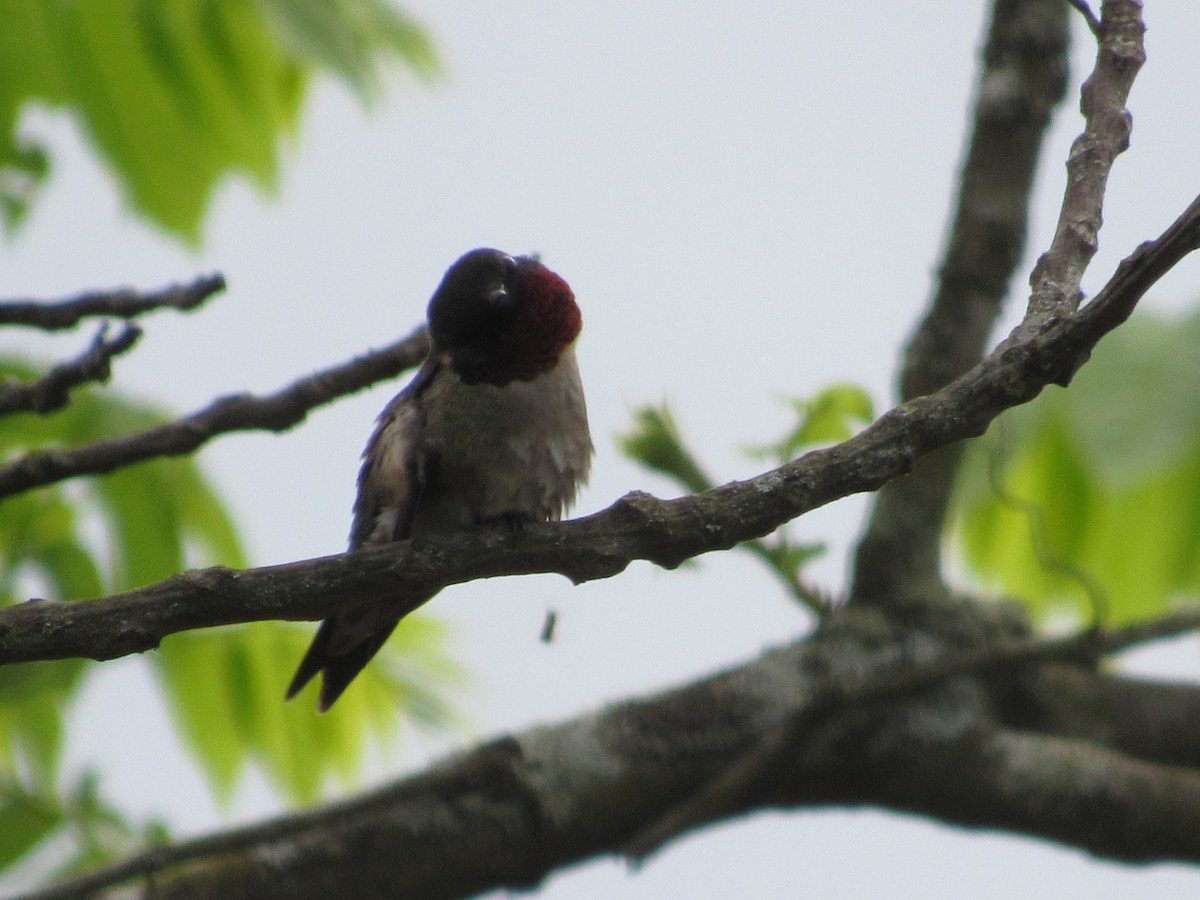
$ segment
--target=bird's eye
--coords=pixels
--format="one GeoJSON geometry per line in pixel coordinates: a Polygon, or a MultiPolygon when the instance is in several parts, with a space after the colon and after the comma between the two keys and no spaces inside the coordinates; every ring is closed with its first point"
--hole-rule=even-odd
{"type": "Polygon", "coordinates": [[[505,254],[498,254],[498,260],[502,270],[499,274],[499,280],[485,293],[490,304],[502,305],[511,299],[510,284],[511,277],[517,268],[517,262],[512,256],[505,254]]]}
{"type": "Polygon", "coordinates": [[[492,304],[501,304],[505,302],[509,296],[509,292],[507,287],[502,280],[486,293],[487,301],[492,304]]]}

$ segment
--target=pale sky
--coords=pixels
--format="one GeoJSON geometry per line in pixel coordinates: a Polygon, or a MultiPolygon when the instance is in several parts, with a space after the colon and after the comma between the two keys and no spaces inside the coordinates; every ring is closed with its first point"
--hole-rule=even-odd
{"type": "MultiPolygon", "coordinates": [[[[725,480],[756,471],[738,448],[775,439],[789,422],[778,396],[807,394],[838,380],[865,384],[881,409],[889,405],[897,353],[927,298],[960,158],[984,3],[612,3],[416,2],[406,6],[430,27],[446,63],[447,79],[430,89],[402,75],[369,116],[340,85],[318,86],[273,202],[232,181],[220,191],[198,256],[153,233],[132,216],[66,119],[33,113],[25,127],[50,141],[57,162],[52,185],[21,235],[0,248],[0,294],[53,297],[129,283],[146,289],[219,269],[231,288],[199,315],[152,317],[138,350],[116,363],[115,386],[185,413],[234,390],[266,391],[406,333],[417,323],[444,269],[466,249],[483,245],[538,253],[573,285],[585,317],[579,353],[599,455],[576,512],[594,512],[635,487],[668,494],[671,488],[620,458],[611,439],[638,405],[666,400],[712,473],[725,480]]],[[[802,635],[810,623],[753,561],[725,553],[672,573],[638,563],[616,578],[575,588],[560,577],[509,579],[448,589],[429,608],[456,627],[455,652],[474,672],[474,687],[460,700],[475,730],[456,743],[587,712],[604,703],[685,682],[802,635]],[[558,611],[557,641],[548,646],[537,640],[547,608],[558,611]]],[[[599,861],[553,877],[542,898],[816,896],[1109,898],[1196,893],[1200,875],[1182,867],[1121,868],[1031,840],[959,831],[887,812],[769,813],[692,835],[631,874],[616,860],[599,861]]],[[[255,564],[281,563],[343,550],[359,455],[377,412],[403,381],[318,411],[295,433],[222,438],[199,457],[232,506],[255,564]]],[[[1192,87],[1200,83],[1200,18],[1193,0],[1146,0],[1149,61],[1134,89],[1132,149],[1116,163],[1098,256],[1084,287],[1094,291],[1137,242],[1157,235],[1197,193],[1200,128],[1192,87]]],[[[105,792],[138,815],[163,815],[185,835],[272,815],[281,805],[259,777],[248,778],[224,820],[173,735],[141,659],[108,664],[84,693],[69,736],[71,766],[100,765],[105,792]]],[[[1027,263],[1044,247],[1060,202],[1066,148],[1080,127],[1077,94],[1094,46],[1079,20],[1072,87],[1044,159],[1027,263]]],[[[816,569],[824,587],[838,592],[865,503],[852,498],[794,523],[795,535],[829,542],[830,554],[816,569]]],[[[1148,304],[1178,307],[1200,295],[1200,261],[1189,260],[1153,290],[1148,304]]],[[[454,744],[417,736],[372,775],[375,781],[423,767],[454,744]]],[[[1144,669],[1197,677],[1196,644],[1190,640],[1139,657],[1144,669]]],[[[84,333],[50,343],[19,335],[0,336],[0,347],[70,355],[84,333]]]]}

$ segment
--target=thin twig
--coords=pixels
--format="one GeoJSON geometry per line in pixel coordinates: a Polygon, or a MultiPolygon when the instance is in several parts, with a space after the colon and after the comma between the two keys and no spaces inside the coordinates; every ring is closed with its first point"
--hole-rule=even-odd
{"type": "Polygon", "coordinates": [[[130,319],[158,309],[170,308],[182,311],[192,311],[227,286],[221,273],[199,277],[190,284],[176,284],[151,292],[141,292],[128,288],[105,291],[88,292],[63,301],[48,302],[29,299],[22,299],[0,302],[0,326],[24,326],[49,331],[65,330],[74,327],[84,318],[99,317],[130,319]]]}
{"type": "Polygon", "coordinates": [[[128,324],[113,339],[107,339],[107,325],[101,326],[88,349],[75,359],[55,366],[44,375],[32,382],[23,383],[13,377],[0,384],[0,415],[22,412],[48,413],[68,404],[70,390],[83,384],[107,382],[111,375],[111,362],[114,357],[128,351],[136,344],[142,333],[136,325],[128,324]]]}
{"type": "Polygon", "coordinates": [[[178,420],[154,428],[73,449],[33,451],[0,468],[0,498],[77,476],[102,474],[151,458],[187,455],[217,436],[238,431],[285,431],[302,422],[310,410],[399,374],[419,364],[429,349],[423,326],[398,342],[298,380],[275,393],[265,396],[242,394],[217,399],[208,406],[178,420]]]}
{"type": "Polygon", "coordinates": [[[1089,29],[1097,39],[1101,39],[1103,26],[1099,18],[1095,14],[1086,0],[1068,0],[1071,6],[1081,13],[1085,20],[1089,29]]]}
{"type": "Polygon", "coordinates": [[[1030,278],[1032,289],[1023,328],[1036,329],[1039,323],[1077,308],[1083,297],[1080,287],[1083,276],[1097,250],[1106,186],[1116,157],[1128,148],[1133,119],[1125,105],[1135,79],[1145,60],[1144,35],[1140,1],[1112,2],[1104,2],[1100,42],[1093,71],[1081,88],[1081,110],[1085,118],[1085,129],[1073,142],[1067,161],[1067,179],[1059,219],[1049,249],[1038,259],[1030,278]]]}

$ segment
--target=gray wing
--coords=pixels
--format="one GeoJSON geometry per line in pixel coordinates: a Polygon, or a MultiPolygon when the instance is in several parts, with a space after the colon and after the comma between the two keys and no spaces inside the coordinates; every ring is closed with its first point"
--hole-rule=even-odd
{"type": "Polygon", "coordinates": [[[418,400],[437,372],[437,364],[427,364],[401,392],[385,407],[363,454],[348,549],[354,550],[368,543],[380,543],[406,539],[410,534],[413,518],[424,488],[428,471],[427,449],[423,444],[424,413],[418,400]]]}
{"type": "MultiPolygon", "coordinates": [[[[349,545],[351,551],[367,544],[402,540],[409,536],[413,518],[424,491],[429,467],[424,444],[420,396],[432,381],[440,366],[431,356],[408,385],[385,407],[363,454],[349,545]]],[[[285,695],[289,700],[320,672],[323,678],[317,709],[326,711],[387,640],[402,616],[429,598],[422,598],[397,610],[394,604],[376,603],[355,606],[327,617],[321,624],[285,695]]]]}

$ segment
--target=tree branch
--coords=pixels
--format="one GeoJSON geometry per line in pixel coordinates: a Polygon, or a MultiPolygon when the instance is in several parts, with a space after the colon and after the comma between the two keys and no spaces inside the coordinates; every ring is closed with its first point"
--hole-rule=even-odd
{"type": "Polygon", "coordinates": [[[1006,726],[1087,741],[1142,760],[1200,770],[1200,742],[1195,731],[1200,720],[1200,685],[1121,677],[1074,665],[1044,666],[1016,681],[1011,691],[998,692],[997,718],[1006,726]]]}
{"type": "Polygon", "coordinates": [[[203,409],[175,421],[148,430],[68,450],[35,450],[0,468],[0,498],[78,476],[102,474],[155,457],[188,455],[215,437],[232,432],[261,430],[282,432],[302,423],[310,410],[397,375],[419,364],[429,349],[423,326],[398,342],[298,380],[274,394],[259,397],[244,393],[218,399],[203,409]]]}
{"type": "Polygon", "coordinates": [[[107,382],[111,375],[111,362],[113,358],[131,349],[142,335],[141,329],[134,325],[127,325],[111,340],[107,338],[107,325],[100,328],[87,350],[75,359],[58,365],[33,382],[23,383],[12,377],[0,384],[0,415],[30,411],[45,415],[68,404],[70,390],[82,384],[107,382]]]}
{"type": "Polygon", "coordinates": [[[1135,78],[1145,59],[1140,0],[1106,0],[1102,4],[1100,38],[1095,68],[1081,88],[1081,110],[1085,118],[1085,128],[1072,145],[1067,162],[1067,184],[1056,230],[1049,249],[1036,263],[1030,279],[1032,288],[1024,328],[1035,329],[1041,322],[1076,309],[1083,298],[1079,287],[1086,268],[1096,253],[1107,180],[1117,156],[1128,148],[1133,119],[1125,105],[1135,78]]]}
{"type": "Polygon", "coordinates": [[[1084,18],[1093,36],[1099,39],[1101,34],[1101,30],[1102,26],[1100,20],[1095,14],[1086,0],[1068,0],[1071,6],[1075,8],[1084,18]]]}
{"type": "Polygon", "coordinates": [[[933,449],[981,433],[1000,411],[1033,398],[1048,382],[1066,384],[1102,336],[1125,320],[1149,287],[1185,255],[1200,246],[1200,196],[1158,240],[1142,244],[1091,302],[1076,312],[1051,319],[1031,333],[1019,329],[984,361],[942,390],[897,406],[850,440],[809,454],[748,481],[734,482],[701,494],[665,502],[641,493],[632,493],[601,513],[569,522],[530,526],[519,534],[482,530],[411,541],[281,566],[237,571],[218,567],[179,574],[155,585],[101,599],[64,603],[32,602],[0,610],[0,663],[79,657],[104,659],[154,648],[163,637],[181,630],[269,619],[319,619],[350,602],[384,599],[403,605],[444,586],[484,577],[557,572],[577,582],[616,575],[636,558],[671,568],[690,558],[768,534],[787,521],[843,496],[873,490],[910,469],[916,459],[933,449]]]}
{"type": "Polygon", "coordinates": [[[111,867],[50,887],[27,900],[84,897],[135,878],[154,878],[155,897],[357,897],[380,896],[458,897],[493,887],[532,887],[553,869],[600,854],[627,853],[647,822],[663,822],[681,803],[786,735],[779,758],[735,804],[705,807],[705,817],[686,822],[687,829],[771,805],[870,803],[921,811],[952,822],[1033,832],[1119,858],[1156,858],[1153,844],[1120,842],[1127,825],[1099,805],[1108,776],[1123,792],[1118,810],[1165,787],[1179,791],[1185,814],[1173,821],[1156,821],[1148,834],[1166,840],[1171,858],[1200,859],[1200,839],[1193,836],[1200,774],[1155,766],[1055,737],[1022,735],[979,723],[980,705],[960,690],[929,698],[924,692],[967,675],[983,675],[1037,663],[1106,654],[1146,640],[1200,627],[1200,610],[1126,628],[1050,641],[1021,640],[915,662],[912,657],[939,653],[938,644],[910,636],[907,652],[882,647],[863,614],[849,610],[810,640],[774,651],[735,669],[645,700],[622,703],[572,721],[501,738],[355,800],[149,851],[111,867]],[[1034,803],[1046,797],[1064,767],[1073,803],[1034,803]],[[944,768],[953,786],[927,787],[944,768]],[[986,815],[972,806],[980,779],[986,815]],[[904,778],[887,777],[899,764],[906,768],[904,778]]]}
{"type": "Polygon", "coordinates": [[[227,286],[221,274],[200,277],[188,285],[172,285],[157,291],[144,293],[128,288],[109,291],[84,293],[67,300],[49,303],[30,299],[22,299],[0,302],[0,326],[26,326],[48,331],[66,330],[76,326],[83,318],[100,317],[130,319],[158,309],[171,308],[182,311],[192,311],[227,286]]]}
{"type": "MultiPolygon", "coordinates": [[[[974,122],[936,291],[928,311],[906,348],[899,399],[908,400],[942,388],[982,359],[987,339],[1024,251],[1030,202],[1038,158],[1053,110],[1066,95],[1069,36],[1068,10],[1061,0],[998,0],[995,4],[976,92],[974,122]]],[[[952,444],[920,460],[910,474],[890,482],[876,496],[869,524],[856,551],[851,599],[947,595],[939,572],[942,526],[963,447],[952,444]]]]}
{"type": "MultiPolygon", "coordinates": [[[[626,847],[626,853],[635,859],[643,859],[673,839],[701,825],[762,802],[763,785],[777,782],[792,765],[799,750],[831,717],[851,708],[901,701],[960,677],[1012,673],[1021,667],[1055,661],[1094,665],[1099,659],[1143,643],[1200,629],[1200,610],[1189,610],[1107,631],[1090,631],[1060,639],[1035,639],[987,636],[987,642],[973,649],[956,649],[946,655],[920,663],[896,662],[883,672],[863,678],[831,681],[814,689],[801,708],[668,814],[645,827],[626,847]]],[[[1093,706],[1077,713],[1094,730],[1109,721],[1093,706]]],[[[1192,702],[1200,702],[1200,690],[1178,686],[1195,694],[1192,702]]],[[[1182,733],[1194,736],[1194,725],[1182,733]]],[[[1040,703],[1052,702],[1038,694],[1040,703]]],[[[1128,683],[1118,678],[1108,682],[1128,683]]]]}
{"type": "Polygon", "coordinates": [[[928,815],[953,824],[1022,833],[1081,848],[1097,856],[1127,862],[1200,861],[1200,772],[1144,762],[1088,743],[1015,731],[985,729],[962,744],[919,756],[903,778],[891,780],[886,792],[888,806],[928,815]]]}

